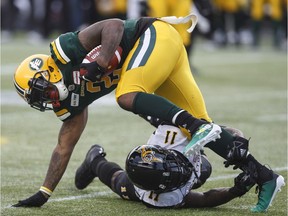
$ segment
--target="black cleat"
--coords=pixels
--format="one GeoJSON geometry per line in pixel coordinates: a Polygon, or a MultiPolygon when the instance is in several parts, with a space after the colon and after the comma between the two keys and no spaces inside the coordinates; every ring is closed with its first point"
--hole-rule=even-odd
{"type": "Polygon", "coordinates": [[[93,160],[94,160],[99,157],[105,157],[106,155],[105,151],[104,153],[104,148],[99,145],[96,144],[92,146],[91,147],[87,153],[85,158],[83,162],[77,170],[76,172],[75,179],[75,184],[76,188],[81,190],[85,188],[92,182],[95,177],[97,177],[92,171],[90,167],[93,160]]]}

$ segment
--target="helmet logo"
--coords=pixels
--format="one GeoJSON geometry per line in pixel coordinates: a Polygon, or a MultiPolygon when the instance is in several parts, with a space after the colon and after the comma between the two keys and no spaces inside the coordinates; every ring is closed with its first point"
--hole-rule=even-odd
{"type": "Polygon", "coordinates": [[[39,71],[40,69],[43,65],[43,60],[39,58],[35,58],[31,60],[29,64],[30,68],[33,70],[39,71]]]}
{"type": "Polygon", "coordinates": [[[141,155],[142,160],[147,163],[156,162],[162,162],[164,161],[160,158],[158,158],[155,156],[155,152],[153,151],[148,147],[143,146],[142,148],[138,150],[141,155]]]}

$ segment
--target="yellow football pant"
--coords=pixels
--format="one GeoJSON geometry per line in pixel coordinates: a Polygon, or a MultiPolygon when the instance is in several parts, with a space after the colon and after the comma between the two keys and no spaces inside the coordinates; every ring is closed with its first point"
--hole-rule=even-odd
{"type": "Polygon", "coordinates": [[[281,20],[282,16],[282,8],[280,8],[284,6],[284,4],[282,4],[282,0],[254,0],[252,1],[251,10],[251,17],[255,20],[262,20],[264,16],[264,9],[263,7],[265,3],[271,4],[270,5],[271,9],[269,14],[273,20],[281,20]]]}
{"type": "MultiPolygon", "coordinates": [[[[190,13],[191,9],[192,1],[190,0],[148,0],[148,4],[150,8],[149,14],[148,15],[152,17],[162,17],[169,16],[184,17],[190,13]]],[[[188,46],[191,42],[190,34],[185,30],[189,28],[190,27],[188,22],[187,24],[180,25],[176,25],[174,26],[181,36],[183,40],[184,46],[188,46]]]]}
{"type": "Polygon", "coordinates": [[[167,99],[181,108],[186,110],[196,118],[202,118],[211,121],[207,113],[205,103],[201,93],[191,73],[187,55],[180,34],[170,25],[161,21],[156,21],[138,40],[129,54],[123,65],[120,80],[116,89],[116,99],[118,99],[121,95],[132,92],[137,92],[154,93],[167,99]]]}

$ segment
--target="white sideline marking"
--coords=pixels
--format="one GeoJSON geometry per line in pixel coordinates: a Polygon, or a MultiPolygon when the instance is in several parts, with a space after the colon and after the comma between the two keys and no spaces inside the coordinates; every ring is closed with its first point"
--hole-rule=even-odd
{"type": "Polygon", "coordinates": [[[92,198],[104,196],[114,193],[113,191],[100,191],[102,192],[97,192],[84,195],[74,196],[59,198],[53,199],[51,199],[47,202],[56,202],[73,200],[89,198],[92,198]]]}
{"type": "MultiPolygon", "coordinates": [[[[74,196],[65,197],[61,198],[49,199],[48,202],[58,202],[74,200],[81,199],[91,198],[95,198],[112,194],[115,193],[110,190],[111,191],[104,191],[92,193],[84,195],[74,196]]],[[[236,174],[230,174],[232,175],[227,175],[212,177],[207,180],[208,181],[216,181],[230,178],[234,178],[236,174]]],[[[288,167],[279,167],[272,170],[277,171],[283,171],[288,170],[288,167]]],[[[12,208],[11,205],[9,206],[3,207],[2,209],[12,208]]]]}

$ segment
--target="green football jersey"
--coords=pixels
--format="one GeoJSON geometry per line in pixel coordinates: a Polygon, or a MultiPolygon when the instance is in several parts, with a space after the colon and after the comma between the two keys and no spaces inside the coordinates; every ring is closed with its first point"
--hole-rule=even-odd
{"type": "Polygon", "coordinates": [[[137,20],[128,20],[124,22],[124,33],[120,45],[123,50],[120,64],[116,70],[108,76],[101,79],[101,81],[93,83],[81,79],[80,74],[80,65],[87,54],[88,53],[81,44],[78,38],[78,32],[70,32],[60,35],[57,39],[50,43],[50,49],[52,57],[62,73],[64,82],[69,92],[68,96],[64,101],[60,101],[60,105],[56,107],[54,105],[53,109],[59,119],[64,121],[80,113],[90,104],[101,97],[110,93],[116,88],[120,78],[121,68],[128,54],[137,40],[143,33],[155,20],[154,18],[141,18],[137,20]]]}

